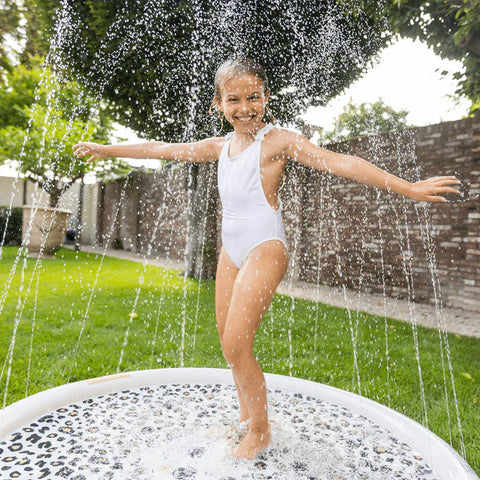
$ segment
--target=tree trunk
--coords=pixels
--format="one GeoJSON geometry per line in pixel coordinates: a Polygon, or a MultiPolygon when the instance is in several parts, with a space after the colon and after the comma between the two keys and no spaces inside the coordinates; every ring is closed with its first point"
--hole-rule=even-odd
{"type": "Polygon", "coordinates": [[[217,258],[217,224],[218,194],[216,184],[216,163],[206,163],[202,164],[188,164],[188,195],[189,201],[188,224],[188,233],[186,253],[187,259],[186,276],[198,279],[211,279],[215,278],[217,258]]]}
{"type": "Polygon", "coordinates": [[[60,199],[63,192],[61,189],[56,188],[52,188],[48,190],[46,190],[49,195],[50,195],[49,200],[49,207],[54,208],[59,208],[60,199]]]}

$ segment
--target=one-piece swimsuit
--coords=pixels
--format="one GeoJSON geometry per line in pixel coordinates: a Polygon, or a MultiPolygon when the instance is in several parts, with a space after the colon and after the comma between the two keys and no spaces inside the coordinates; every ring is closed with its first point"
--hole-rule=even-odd
{"type": "Polygon", "coordinates": [[[218,165],[218,185],[222,208],[222,223],[221,234],[223,246],[231,260],[237,268],[241,267],[250,252],[257,246],[270,240],[280,240],[287,249],[287,245],[280,200],[278,210],[274,209],[268,202],[263,189],[260,170],[260,158],[262,142],[266,134],[275,128],[272,124],[268,124],[258,131],[254,141],[249,147],[239,154],[233,157],[229,157],[229,149],[233,133],[228,135],[220,155],[218,165]]]}

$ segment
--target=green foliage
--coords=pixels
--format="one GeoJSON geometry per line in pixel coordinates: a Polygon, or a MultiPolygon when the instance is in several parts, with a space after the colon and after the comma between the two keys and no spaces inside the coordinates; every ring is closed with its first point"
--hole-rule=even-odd
{"type": "Polygon", "coordinates": [[[22,14],[25,20],[25,27],[24,36],[25,46],[19,58],[21,63],[28,64],[31,57],[39,56],[43,57],[47,56],[50,48],[48,39],[50,35],[50,31],[46,27],[55,15],[55,11],[58,5],[56,0],[42,0],[42,8],[37,0],[23,0],[22,14]]]}
{"type": "Polygon", "coordinates": [[[55,0],[44,0],[40,9],[36,0],[3,0],[0,4],[0,70],[10,70],[12,64],[22,63],[26,65],[30,63],[30,58],[37,56],[46,56],[49,50],[48,38],[50,34],[44,27],[50,23],[58,4],[55,0]]]}
{"type": "Polygon", "coordinates": [[[339,116],[336,124],[331,131],[321,132],[321,142],[324,143],[344,140],[356,137],[381,133],[405,128],[407,126],[406,119],[408,112],[404,110],[397,111],[385,104],[381,99],[373,103],[363,103],[356,105],[351,102],[344,107],[343,111],[339,116]]]}
{"type": "Polygon", "coordinates": [[[90,98],[73,82],[59,82],[48,68],[41,69],[39,59],[31,59],[32,67],[19,65],[11,69],[6,76],[6,88],[0,92],[0,163],[14,163],[25,177],[36,183],[50,195],[51,206],[57,205],[61,195],[76,181],[82,178],[91,171],[104,178],[112,175],[126,172],[127,168],[123,163],[109,159],[89,164],[74,157],[72,153],[72,146],[80,139],[84,137],[98,141],[107,141],[110,128],[110,121],[105,113],[96,109],[94,100],[90,98]]]}
{"type": "Polygon", "coordinates": [[[395,0],[389,4],[388,15],[393,30],[404,36],[424,41],[439,55],[445,58],[463,61],[464,72],[455,72],[454,76],[458,81],[457,94],[464,95],[472,101],[473,105],[472,110],[477,109],[480,101],[480,0],[395,0]]]}
{"type": "MultiPolygon", "coordinates": [[[[213,79],[215,70],[221,62],[234,56],[251,56],[263,64],[271,81],[271,110],[279,121],[290,124],[310,105],[323,105],[363,73],[372,58],[388,41],[382,14],[383,2],[352,7],[353,3],[333,0],[316,0],[309,2],[290,0],[282,3],[281,9],[277,3],[264,0],[239,0],[234,9],[226,2],[190,2],[141,0],[137,2],[90,1],[76,2],[71,0],[62,2],[64,7],[44,29],[56,30],[52,41],[51,62],[67,76],[75,76],[79,82],[108,100],[116,121],[150,137],[170,141],[199,138],[217,133],[219,125],[208,113],[213,95],[213,79]]],[[[49,10],[51,2],[38,0],[38,8],[49,10]]]]}
{"type": "Polygon", "coordinates": [[[0,70],[9,68],[9,55],[15,52],[7,45],[9,44],[8,37],[12,38],[14,41],[18,41],[19,37],[20,10],[16,0],[3,0],[0,4],[0,70]]]}
{"type": "MultiPolygon", "coordinates": [[[[29,115],[27,109],[34,105],[37,88],[41,80],[42,74],[38,60],[35,68],[31,68],[20,64],[14,68],[12,66],[6,77],[5,85],[0,94],[0,128],[4,128],[10,125],[20,127],[18,128],[26,129],[28,125],[29,115]]],[[[45,101],[45,92],[43,92],[43,101],[45,101]]]]}
{"type": "Polygon", "coordinates": [[[0,206],[0,244],[8,246],[21,246],[22,237],[22,227],[23,209],[20,207],[14,207],[11,209],[0,206]]]}
{"type": "Polygon", "coordinates": [[[397,34],[424,41],[443,57],[463,61],[464,71],[454,72],[458,83],[457,94],[467,96],[472,102],[472,112],[480,105],[480,0],[395,0],[391,2],[340,0],[306,2],[288,1],[279,9],[269,1],[243,0],[235,2],[235,12],[224,2],[188,2],[141,0],[134,2],[122,1],[24,0],[22,8],[13,0],[5,0],[2,14],[9,15],[4,28],[26,42],[20,61],[27,64],[32,53],[48,54],[52,35],[55,41],[49,55],[51,62],[62,67],[67,77],[74,76],[84,85],[108,101],[115,119],[141,133],[158,138],[175,141],[212,134],[218,127],[208,115],[214,70],[225,58],[237,55],[250,55],[263,63],[272,82],[271,108],[281,122],[298,122],[298,114],[308,106],[325,104],[364,72],[370,59],[397,34]],[[24,30],[17,28],[21,16],[27,21],[24,30]]]}

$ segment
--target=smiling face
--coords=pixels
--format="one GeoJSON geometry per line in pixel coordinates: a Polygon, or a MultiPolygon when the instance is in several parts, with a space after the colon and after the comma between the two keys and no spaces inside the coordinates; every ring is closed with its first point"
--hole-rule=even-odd
{"type": "Polygon", "coordinates": [[[227,120],[234,128],[236,133],[244,133],[255,134],[258,130],[264,126],[263,118],[265,113],[266,106],[269,96],[269,90],[265,91],[263,82],[255,75],[249,74],[245,74],[240,76],[228,79],[223,84],[220,89],[221,95],[221,100],[217,106],[224,113],[227,120]]]}

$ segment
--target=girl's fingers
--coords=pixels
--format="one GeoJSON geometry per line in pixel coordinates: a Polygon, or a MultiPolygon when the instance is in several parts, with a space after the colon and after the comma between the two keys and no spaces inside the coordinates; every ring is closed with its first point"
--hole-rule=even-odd
{"type": "Polygon", "coordinates": [[[74,147],[74,155],[78,157],[79,158],[83,157],[91,153],[91,149],[90,149],[87,147],[83,147],[83,146],[79,144],[74,147]]]}
{"type": "Polygon", "coordinates": [[[451,180],[459,180],[454,176],[434,176],[436,177],[431,177],[426,180],[434,181],[451,180]]]}
{"type": "Polygon", "coordinates": [[[80,142],[76,144],[73,147],[74,151],[78,151],[82,149],[83,147],[84,149],[84,146],[82,142],[80,142]]]}
{"type": "Polygon", "coordinates": [[[460,194],[460,193],[457,189],[450,187],[443,187],[439,190],[443,193],[444,191],[445,193],[448,192],[453,193],[460,194]]]}
{"type": "MultiPolygon", "coordinates": [[[[73,146],[74,151],[74,155],[78,157],[79,158],[83,157],[87,155],[95,154],[94,150],[87,145],[83,142],[79,142],[73,146]]],[[[94,155],[87,160],[90,161],[94,158],[94,155]]]]}
{"type": "Polygon", "coordinates": [[[435,179],[434,183],[442,185],[461,184],[461,182],[457,179],[454,177],[442,177],[435,179]]]}
{"type": "Polygon", "coordinates": [[[439,202],[447,202],[446,198],[443,197],[438,194],[443,193],[451,193],[460,194],[460,193],[457,189],[450,187],[436,187],[436,192],[426,196],[426,197],[428,201],[439,202]]]}

